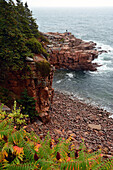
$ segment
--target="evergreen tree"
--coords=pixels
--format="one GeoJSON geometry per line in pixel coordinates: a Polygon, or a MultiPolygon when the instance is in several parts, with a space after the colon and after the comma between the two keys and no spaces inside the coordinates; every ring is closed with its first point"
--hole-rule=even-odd
{"type": "Polygon", "coordinates": [[[31,38],[33,36],[32,33],[32,32],[29,26],[29,21],[27,17],[26,10],[25,12],[25,7],[23,6],[23,2],[19,1],[21,0],[16,0],[17,2],[16,9],[18,13],[17,17],[16,15],[16,19],[18,22],[18,27],[21,32],[25,35],[25,38],[31,38]]]}
{"type": "Polygon", "coordinates": [[[31,46],[33,47],[35,43],[37,51],[43,54],[47,57],[47,54],[40,43],[37,39],[37,38],[41,39],[44,37],[38,32],[38,27],[35,20],[32,16],[32,13],[28,7],[27,3],[26,2],[24,6],[22,1],[21,3],[21,0],[16,0],[16,4],[11,0],[0,0],[0,81],[6,79],[7,72],[9,71],[22,70],[26,65],[25,59],[28,56],[32,57],[34,55],[31,53],[35,53],[36,51],[32,50],[31,46]],[[30,48],[28,44],[30,40],[31,44],[30,48]]]}
{"type": "Polygon", "coordinates": [[[40,35],[38,29],[38,24],[37,26],[36,21],[32,16],[32,11],[30,11],[28,7],[27,2],[25,4],[26,18],[28,18],[29,22],[30,29],[32,30],[32,33],[37,39],[40,35]]]}
{"type": "Polygon", "coordinates": [[[32,16],[32,13],[28,7],[27,2],[26,2],[24,7],[23,2],[19,1],[21,0],[16,0],[17,4],[16,8],[18,12],[19,13],[17,17],[18,17],[17,19],[20,25],[20,29],[23,34],[25,34],[26,38],[31,38],[35,36],[37,38],[39,36],[38,27],[35,20],[32,16]]]}
{"type": "Polygon", "coordinates": [[[8,0],[10,1],[8,2],[4,0],[0,0],[0,24],[1,22],[0,27],[0,79],[4,79],[4,76],[7,71],[14,70],[19,70],[23,69],[25,62],[25,60],[26,56],[33,55],[29,52],[31,51],[26,47],[25,42],[26,44],[25,38],[20,29],[19,28],[19,24],[17,19],[16,21],[16,18],[18,14],[15,8],[15,5],[12,0],[8,0]]]}

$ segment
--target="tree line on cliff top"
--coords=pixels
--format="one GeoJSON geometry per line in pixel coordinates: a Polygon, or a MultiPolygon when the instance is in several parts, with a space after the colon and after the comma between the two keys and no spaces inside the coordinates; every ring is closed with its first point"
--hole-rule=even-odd
{"type": "Polygon", "coordinates": [[[25,67],[25,63],[26,57],[33,57],[33,53],[46,53],[42,45],[38,40],[38,39],[42,40],[43,39],[44,41],[44,38],[38,30],[38,25],[36,24],[36,20],[33,18],[32,13],[28,7],[27,2],[24,4],[20,0],[16,0],[15,4],[13,0],[0,0],[0,49],[0,81],[4,80],[7,76],[7,71],[14,71],[21,70],[25,67]]]}

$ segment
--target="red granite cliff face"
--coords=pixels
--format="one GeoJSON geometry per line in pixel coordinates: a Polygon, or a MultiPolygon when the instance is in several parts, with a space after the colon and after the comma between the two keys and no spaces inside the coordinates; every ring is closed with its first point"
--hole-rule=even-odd
{"type": "Polygon", "coordinates": [[[21,94],[24,90],[25,89],[27,89],[28,93],[28,95],[33,97],[36,101],[36,109],[44,123],[45,122],[49,120],[49,115],[48,113],[52,103],[53,97],[53,93],[54,91],[52,87],[53,75],[54,69],[53,71],[54,66],[59,69],[61,68],[75,70],[89,70],[93,71],[96,70],[96,64],[92,63],[93,60],[98,57],[99,52],[95,49],[95,43],[91,42],[84,42],[83,40],[75,38],[71,33],[46,33],[43,35],[49,39],[50,45],[44,45],[47,50],[49,54],[49,62],[51,63],[50,70],[47,69],[49,64],[48,62],[43,56],[39,55],[35,55],[33,59],[27,57],[26,62],[30,67],[31,68],[31,72],[27,71],[27,70],[19,72],[9,72],[8,75],[8,79],[6,79],[4,85],[1,86],[4,87],[8,89],[15,94],[16,98],[20,98],[21,94]],[[43,67],[41,66],[41,62],[44,62],[43,67]],[[42,67],[41,69],[40,66],[42,67]]]}
{"type": "Polygon", "coordinates": [[[50,63],[59,69],[60,68],[75,70],[88,70],[95,71],[97,65],[94,63],[92,63],[93,60],[98,57],[99,52],[95,49],[96,44],[93,42],[86,42],[73,36],[71,33],[53,33],[49,32],[51,33],[46,33],[44,34],[49,40],[51,44],[47,46],[47,49],[50,55],[50,63]]]}
{"type": "MultiPolygon", "coordinates": [[[[31,70],[31,74],[30,72],[26,72],[26,76],[24,78],[24,72],[18,72],[8,73],[8,78],[3,86],[13,92],[16,96],[18,98],[20,98],[21,94],[24,90],[25,89],[27,89],[29,96],[33,96],[36,101],[36,109],[43,121],[44,122],[48,120],[49,119],[49,115],[48,113],[52,102],[54,89],[52,88],[53,74],[53,69],[51,66],[50,69],[51,69],[49,74],[47,76],[43,77],[38,69],[36,65],[36,63],[39,63],[45,61],[48,63],[48,62],[39,55],[34,57],[34,60],[31,59],[31,61],[27,61],[27,64],[30,66],[31,70]]],[[[45,69],[44,67],[43,69],[45,69]]]]}

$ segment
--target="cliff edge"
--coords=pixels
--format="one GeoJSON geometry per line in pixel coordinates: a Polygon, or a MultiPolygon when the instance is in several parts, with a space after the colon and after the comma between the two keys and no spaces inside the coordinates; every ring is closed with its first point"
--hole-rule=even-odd
{"type": "Polygon", "coordinates": [[[100,52],[96,50],[95,45],[96,47],[96,43],[92,42],[93,41],[87,42],[77,38],[73,35],[72,34],[67,32],[63,33],[54,33],[50,32],[42,34],[49,40],[50,44],[46,48],[50,56],[50,63],[55,66],[55,68],[59,69],[61,68],[75,70],[85,70],[96,71],[97,64],[91,62],[96,58],[97,58],[100,52]]]}
{"type": "Polygon", "coordinates": [[[30,71],[24,70],[26,71],[9,72],[7,77],[8,77],[4,84],[2,87],[7,89],[13,93],[14,93],[16,98],[14,99],[20,99],[21,97],[22,92],[26,89],[28,93],[28,95],[34,98],[36,102],[35,103],[35,108],[39,116],[42,120],[44,123],[48,121],[49,121],[49,115],[48,113],[52,103],[54,89],[52,88],[53,74],[54,71],[53,68],[47,60],[41,55],[38,55],[38,54],[34,56],[33,59],[28,57],[26,59],[26,64],[29,65],[30,69],[30,71]]]}

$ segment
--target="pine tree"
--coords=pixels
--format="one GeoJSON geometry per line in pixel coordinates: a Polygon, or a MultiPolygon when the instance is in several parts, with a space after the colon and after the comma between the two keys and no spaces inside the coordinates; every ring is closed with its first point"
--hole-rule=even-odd
{"type": "Polygon", "coordinates": [[[28,18],[29,22],[29,25],[33,35],[37,38],[40,36],[39,33],[38,28],[38,24],[37,26],[36,21],[32,16],[32,11],[30,11],[28,7],[27,2],[25,4],[26,18],[28,18]]]}
{"type": "MultiPolygon", "coordinates": [[[[38,48],[41,46],[40,42],[38,42],[37,38],[41,39],[40,38],[43,36],[39,33],[38,29],[38,25],[36,24],[36,20],[32,17],[32,13],[28,7],[27,3],[26,2],[24,6],[22,1],[21,3],[21,0],[16,0],[16,4],[12,1],[14,0],[0,0],[0,82],[6,79],[7,73],[7,72],[21,70],[25,68],[26,64],[25,60],[27,56],[33,57],[32,56],[34,55],[31,53],[35,53],[35,51],[32,51],[27,44],[28,44],[29,40],[33,40],[37,41],[40,46],[36,48],[38,48]]],[[[40,53],[47,55],[45,50],[42,47],[42,50],[39,49],[40,53]]],[[[32,44],[34,43],[33,41],[32,44]]]]}
{"type": "Polygon", "coordinates": [[[25,42],[26,44],[25,38],[20,29],[19,28],[19,24],[17,19],[16,21],[16,18],[18,14],[16,10],[15,5],[12,0],[8,0],[10,1],[8,2],[4,0],[1,0],[0,5],[0,26],[0,79],[4,79],[5,74],[6,76],[7,71],[14,70],[19,70],[23,69],[25,62],[26,55],[27,56],[32,56],[29,49],[26,47],[25,42]]]}
{"type": "Polygon", "coordinates": [[[32,32],[29,26],[29,21],[27,17],[26,10],[25,12],[25,7],[23,6],[23,2],[22,2],[19,0],[17,0],[16,11],[17,9],[18,15],[16,16],[17,18],[16,19],[18,22],[18,27],[21,32],[25,35],[25,38],[29,38],[33,37],[32,32]]]}
{"type": "Polygon", "coordinates": [[[19,0],[16,0],[17,3],[16,8],[18,12],[18,16],[17,16],[18,18],[17,19],[20,25],[20,29],[23,34],[25,34],[26,39],[27,38],[31,38],[35,36],[36,37],[38,37],[39,36],[38,27],[35,20],[32,16],[32,13],[28,7],[27,3],[26,1],[25,5],[22,4],[24,3],[19,0]]]}

